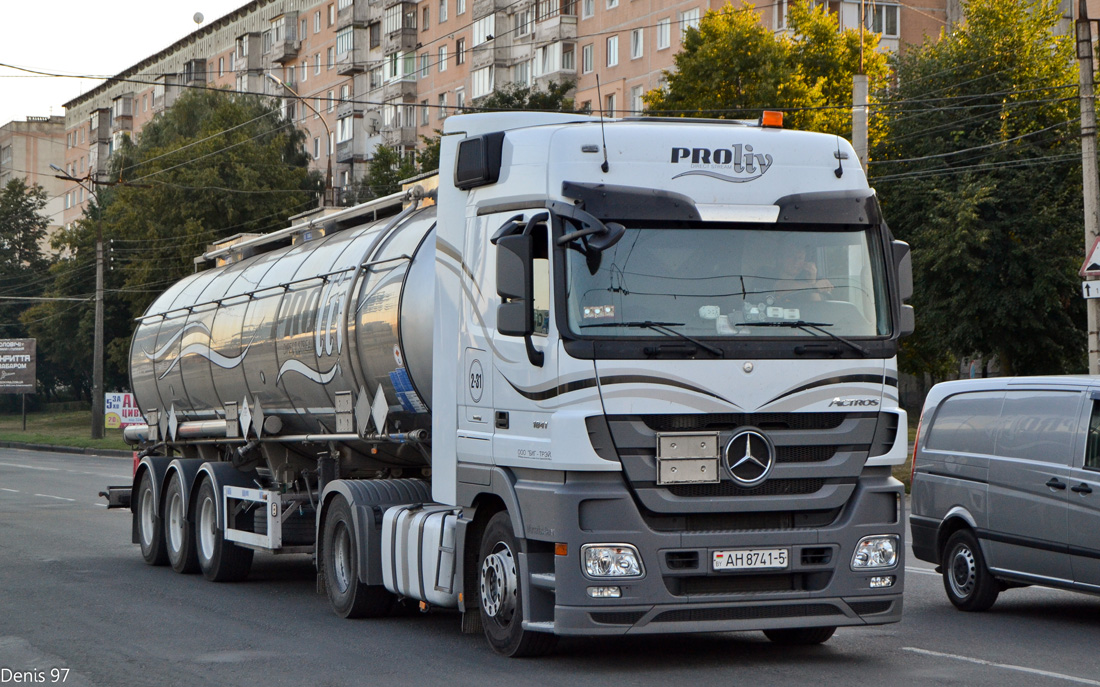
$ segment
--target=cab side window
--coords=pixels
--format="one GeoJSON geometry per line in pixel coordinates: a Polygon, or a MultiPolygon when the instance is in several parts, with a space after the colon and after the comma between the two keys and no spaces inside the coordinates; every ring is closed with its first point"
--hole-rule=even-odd
{"type": "Polygon", "coordinates": [[[1087,469],[1100,470],[1100,400],[1093,400],[1087,435],[1085,460],[1084,467],[1087,469]]]}
{"type": "Polygon", "coordinates": [[[547,229],[545,224],[540,224],[532,233],[534,240],[533,263],[532,267],[533,281],[534,335],[548,336],[550,313],[550,301],[551,283],[549,259],[549,238],[547,229]]]}

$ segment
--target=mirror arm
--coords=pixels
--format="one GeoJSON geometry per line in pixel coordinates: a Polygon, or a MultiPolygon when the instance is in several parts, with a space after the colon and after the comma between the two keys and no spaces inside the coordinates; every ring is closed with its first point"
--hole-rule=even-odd
{"type": "Polygon", "coordinates": [[[526,351],[531,364],[537,367],[543,367],[545,355],[543,351],[540,351],[534,347],[532,335],[527,335],[525,338],[526,351]]]}

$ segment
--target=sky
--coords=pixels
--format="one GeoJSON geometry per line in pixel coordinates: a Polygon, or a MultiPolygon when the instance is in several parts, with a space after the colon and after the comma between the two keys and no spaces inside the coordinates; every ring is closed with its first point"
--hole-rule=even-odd
{"type": "Polygon", "coordinates": [[[0,44],[0,83],[0,126],[32,116],[64,115],[64,103],[102,83],[102,77],[115,75],[200,28],[193,19],[197,11],[203,13],[204,26],[246,4],[246,0],[3,0],[3,17],[6,30],[0,44]],[[90,76],[101,78],[62,78],[29,74],[9,67],[15,67],[75,77],[90,76]]]}

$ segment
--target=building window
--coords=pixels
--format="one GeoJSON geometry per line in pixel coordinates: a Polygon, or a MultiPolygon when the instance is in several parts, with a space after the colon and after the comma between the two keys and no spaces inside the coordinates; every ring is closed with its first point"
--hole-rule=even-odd
{"type": "Polygon", "coordinates": [[[591,18],[594,14],[594,10],[595,0],[582,0],[582,19],[591,18]]]}
{"type": "Polygon", "coordinates": [[[314,118],[317,119],[320,117],[320,111],[322,107],[322,103],[320,98],[314,98],[314,118]]]}
{"type": "Polygon", "coordinates": [[[320,53],[316,53],[314,60],[314,74],[318,76],[321,72],[321,57],[320,53]]]}
{"type": "Polygon", "coordinates": [[[328,112],[333,112],[335,108],[335,95],[334,91],[330,90],[327,95],[328,104],[327,109],[328,112]]]}
{"type": "Polygon", "coordinates": [[[526,8],[516,13],[514,21],[515,25],[514,30],[516,37],[531,34],[533,30],[533,25],[532,16],[530,8],[526,8]]]}
{"type": "Polygon", "coordinates": [[[334,151],[335,147],[335,135],[333,132],[329,132],[328,141],[327,151],[327,155],[331,156],[334,151]]]}
{"type": "Polygon", "coordinates": [[[341,11],[342,10],[352,7],[354,3],[354,0],[339,0],[338,7],[341,11]]]}
{"type": "Polygon", "coordinates": [[[643,114],[644,105],[643,100],[643,86],[635,86],[631,88],[630,95],[631,101],[630,106],[632,114],[639,116],[643,114]]]}
{"type": "Polygon", "coordinates": [[[313,157],[315,160],[320,158],[320,140],[317,136],[313,140],[313,157]]]}
{"type": "Polygon", "coordinates": [[[643,56],[643,29],[634,29],[631,33],[631,59],[637,59],[643,56]]]}
{"type": "Polygon", "coordinates": [[[456,0],[456,14],[460,15],[465,13],[466,9],[466,0],[456,0]]]}
{"type": "Polygon", "coordinates": [[[605,115],[608,117],[614,117],[616,104],[615,94],[609,94],[605,100],[606,107],[605,108],[605,115]]]}
{"type": "Polygon", "coordinates": [[[346,102],[349,98],[349,85],[345,84],[341,86],[340,93],[340,98],[341,102],[346,102]]]}
{"type": "Polygon", "coordinates": [[[292,85],[296,83],[295,77],[296,75],[296,68],[292,65],[288,65],[285,69],[284,79],[285,83],[292,85]]]}
{"type": "Polygon", "coordinates": [[[424,53],[420,55],[420,78],[426,78],[430,75],[430,70],[429,53],[424,53]]]}
{"type": "Polygon", "coordinates": [[[381,39],[381,22],[374,22],[370,24],[368,29],[369,33],[369,47],[372,49],[380,47],[381,39]]]}
{"type": "Polygon", "coordinates": [[[700,10],[697,8],[680,13],[680,20],[681,27],[680,36],[680,42],[682,43],[686,36],[686,32],[689,28],[698,29],[700,18],[700,10]]]}
{"type": "Polygon", "coordinates": [[[582,46],[582,73],[591,73],[593,70],[593,65],[594,61],[593,57],[594,53],[594,48],[593,44],[582,46]]]}
{"type": "Polygon", "coordinates": [[[446,71],[447,67],[447,46],[441,46],[438,50],[438,56],[437,71],[441,73],[446,71]]]}
{"type": "Polygon", "coordinates": [[[439,109],[438,110],[438,118],[442,120],[447,117],[447,93],[443,93],[438,96],[439,109]]]}
{"type": "Polygon", "coordinates": [[[492,65],[475,71],[471,74],[472,94],[475,99],[489,94],[494,90],[494,70],[492,65]]]}
{"type": "MultiPolygon", "coordinates": [[[[308,59],[304,59],[300,65],[301,69],[300,70],[302,78],[301,80],[303,84],[307,81],[308,73],[308,59]]],[[[348,46],[348,50],[352,49],[351,48],[350,43],[350,36],[349,34],[348,46]]],[[[337,45],[339,48],[339,40],[337,45]]]]}
{"type": "Polygon", "coordinates": [[[899,7],[896,5],[875,5],[866,9],[872,10],[866,16],[870,30],[881,34],[885,37],[895,38],[899,36],[899,7]]]}
{"type": "Polygon", "coordinates": [[[495,14],[491,14],[474,22],[473,27],[473,46],[476,47],[490,40],[495,35],[495,14]]]}
{"type": "Polygon", "coordinates": [[[669,18],[659,19],[657,26],[657,49],[660,50],[666,49],[670,47],[670,27],[671,21],[669,18]]]}
{"type": "Polygon", "coordinates": [[[350,116],[337,119],[337,141],[341,143],[348,141],[352,138],[352,125],[354,118],[350,116]]]}
{"type": "Polygon", "coordinates": [[[354,31],[353,27],[348,27],[338,32],[336,38],[336,51],[337,55],[343,55],[351,51],[353,47],[353,39],[354,31]]]}
{"type": "Polygon", "coordinates": [[[456,42],[455,60],[456,64],[465,64],[466,44],[466,38],[459,38],[456,42]]]}
{"type": "Polygon", "coordinates": [[[314,15],[314,34],[319,33],[321,29],[321,13],[319,9],[314,15]]]}
{"type": "Polygon", "coordinates": [[[146,93],[142,98],[142,111],[147,113],[148,109],[148,96],[146,93]]]}
{"type": "Polygon", "coordinates": [[[575,44],[570,43],[561,45],[561,69],[567,71],[575,71],[575,44]]]}
{"type": "Polygon", "coordinates": [[[328,20],[327,24],[330,28],[335,24],[336,16],[336,9],[334,4],[329,4],[327,10],[328,8],[328,20]]]}
{"type": "Polygon", "coordinates": [[[520,85],[529,87],[532,85],[531,60],[524,60],[513,66],[513,82],[520,85]]]}
{"type": "Polygon", "coordinates": [[[421,30],[426,31],[429,27],[429,17],[430,9],[428,6],[424,6],[422,10],[422,15],[421,30]]]}
{"type": "Polygon", "coordinates": [[[607,0],[607,8],[610,9],[614,8],[618,6],[618,0],[607,0]]]}
{"type": "Polygon", "coordinates": [[[308,19],[304,17],[301,20],[300,29],[301,27],[299,38],[304,41],[306,39],[308,32],[308,19]]]}
{"type": "Polygon", "coordinates": [[[224,57],[219,57],[218,62],[218,77],[224,77],[224,57]]]}
{"type": "Polygon", "coordinates": [[[461,113],[465,106],[465,92],[463,88],[457,88],[456,91],[456,113],[461,113]]]}
{"type": "Polygon", "coordinates": [[[421,125],[426,127],[429,123],[429,109],[427,100],[421,100],[421,125]]]}
{"type": "Polygon", "coordinates": [[[333,68],[334,64],[334,47],[329,47],[326,51],[326,67],[329,71],[333,68]]]}
{"type": "Polygon", "coordinates": [[[448,9],[447,0],[439,0],[438,21],[441,23],[446,21],[448,17],[448,9]]]}
{"type": "Polygon", "coordinates": [[[618,36],[609,36],[606,41],[607,57],[607,67],[613,67],[618,65],[618,36]]]}

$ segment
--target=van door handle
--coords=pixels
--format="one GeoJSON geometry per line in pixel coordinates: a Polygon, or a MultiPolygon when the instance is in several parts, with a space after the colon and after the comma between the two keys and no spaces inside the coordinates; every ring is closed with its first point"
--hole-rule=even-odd
{"type": "Polygon", "coordinates": [[[1093,489],[1085,483],[1080,484],[1071,488],[1071,491],[1084,495],[1093,493],[1093,489]]]}
{"type": "Polygon", "coordinates": [[[1052,478],[1044,484],[1052,489],[1061,490],[1066,490],[1066,484],[1061,482],[1056,478],[1052,478]]]}

